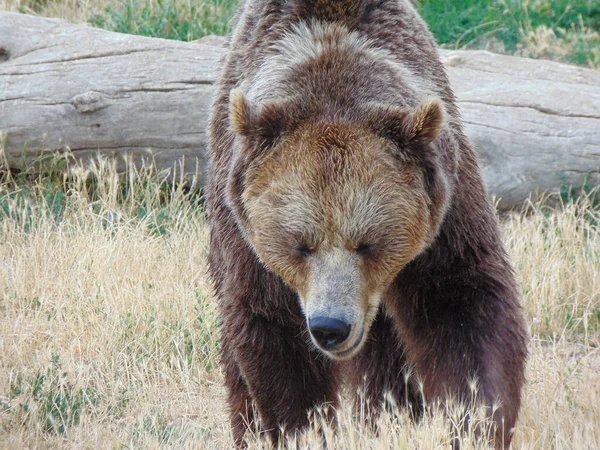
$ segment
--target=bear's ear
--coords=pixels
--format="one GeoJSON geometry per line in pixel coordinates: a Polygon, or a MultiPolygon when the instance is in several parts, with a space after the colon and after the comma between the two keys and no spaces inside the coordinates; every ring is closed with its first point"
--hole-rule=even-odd
{"type": "Polygon", "coordinates": [[[237,134],[248,138],[262,147],[270,147],[277,141],[289,124],[288,116],[286,112],[289,108],[286,102],[279,103],[275,102],[262,105],[259,107],[251,104],[240,89],[233,89],[230,94],[230,125],[232,130],[237,134]]]}
{"type": "Polygon", "coordinates": [[[381,107],[371,111],[370,118],[371,125],[374,130],[385,137],[394,141],[402,147],[414,145],[414,144],[427,145],[435,140],[439,135],[444,123],[445,115],[444,107],[441,100],[436,98],[430,98],[421,102],[417,108],[413,111],[392,107],[385,108],[381,107]]]}
{"type": "Polygon", "coordinates": [[[292,125],[293,112],[291,113],[290,101],[275,102],[264,104],[259,107],[252,104],[240,89],[235,89],[230,92],[230,130],[243,138],[243,145],[237,147],[232,156],[227,178],[225,195],[228,205],[244,229],[249,229],[249,225],[244,207],[242,198],[246,185],[248,172],[254,167],[259,166],[262,158],[270,153],[270,151],[279,140],[285,130],[292,125]]]}
{"type": "Polygon", "coordinates": [[[253,121],[256,114],[253,108],[246,98],[243,92],[239,89],[235,89],[230,92],[230,124],[232,131],[243,136],[247,136],[250,130],[252,121],[253,121]]]}
{"type": "Polygon", "coordinates": [[[436,98],[431,98],[422,102],[413,113],[409,115],[406,130],[407,138],[411,141],[417,141],[422,144],[426,145],[434,141],[438,136],[443,126],[445,115],[444,107],[440,99],[436,98]]]}

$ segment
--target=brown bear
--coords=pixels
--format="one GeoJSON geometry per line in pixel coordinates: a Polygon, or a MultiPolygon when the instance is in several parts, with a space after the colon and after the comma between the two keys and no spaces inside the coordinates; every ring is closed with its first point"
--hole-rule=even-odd
{"type": "Polygon", "coordinates": [[[210,122],[210,179],[205,191],[210,237],[209,268],[222,314],[222,359],[235,444],[243,447],[245,430],[258,426],[276,443],[308,423],[309,412],[320,405],[336,406],[342,384],[352,393],[360,392],[375,418],[387,393],[418,415],[424,404],[450,399],[471,402],[473,380],[477,382],[476,402],[489,408],[489,417],[497,426],[494,446],[508,448],[519,409],[528,341],[514,276],[501,242],[498,223],[484,188],[474,153],[464,133],[455,100],[431,35],[409,0],[247,0],[241,4],[217,86],[210,122]]]}

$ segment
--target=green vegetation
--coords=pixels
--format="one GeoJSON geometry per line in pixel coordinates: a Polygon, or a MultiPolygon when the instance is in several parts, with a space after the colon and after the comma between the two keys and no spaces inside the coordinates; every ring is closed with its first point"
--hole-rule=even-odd
{"type": "Polygon", "coordinates": [[[26,377],[19,373],[12,382],[8,401],[4,404],[5,413],[11,412],[10,403],[18,403],[18,407],[13,412],[22,421],[42,424],[44,431],[48,433],[63,434],[71,427],[79,424],[82,411],[86,409],[91,409],[98,404],[98,394],[92,388],[75,388],[69,380],[69,374],[62,369],[58,354],[54,354],[48,368],[38,371],[34,376],[26,377]],[[19,402],[22,396],[24,401],[19,402]]]}
{"type": "MultiPolygon", "coordinates": [[[[582,186],[572,186],[562,177],[564,183],[561,187],[560,192],[560,197],[563,204],[576,202],[580,197],[587,197],[588,201],[592,208],[600,210],[600,188],[593,183],[589,176],[586,176],[582,186]]],[[[593,224],[597,226],[597,223],[593,224]]]]}
{"type": "Polygon", "coordinates": [[[498,0],[494,1],[484,0],[422,0],[419,10],[440,44],[463,45],[473,41],[484,42],[492,37],[501,40],[508,49],[515,50],[523,36],[541,26],[545,26],[554,29],[569,29],[574,26],[580,26],[598,30],[600,26],[600,4],[595,0],[498,0]]]}
{"type": "Polygon", "coordinates": [[[550,58],[579,64],[600,65],[600,3],[595,0],[498,0],[494,1],[482,0],[422,0],[419,9],[422,16],[428,23],[437,40],[441,45],[454,48],[488,48],[495,51],[514,53],[524,56],[550,58]]]}
{"type": "MultiPolygon", "coordinates": [[[[440,45],[453,48],[484,48],[498,52],[550,59],[595,67],[600,67],[600,2],[595,0],[420,0],[419,11],[427,22],[440,45]]],[[[96,26],[119,32],[189,41],[211,34],[224,35],[230,31],[230,23],[238,4],[238,0],[208,0],[197,3],[178,0],[127,0],[122,4],[106,7],[103,14],[94,15],[89,21],[96,26]]]]}
{"type": "Polygon", "coordinates": [[[97,14],[91,17],[89,22],[96,26],[118,32],[154,37],[187,41],[195,40],[207,35],[226,35],[230,30],[229,25],[237,6],[237,0],[214,0],[197,2],[174,0],[126,0],[124,3],[106,7],[103,14],[97,14]]]}
{"type": "Polygon", "coordinates": [[[27,170],[12,172],[1,172],[0,177],[0,225],[5,221],[9,221],[27,233],[32,231],[41,224],[51,222],[57,225],[63,222],[65,211],[76,214],[83,202],[97,218],[105,230],[120,222],[133,221],[145,227],[151,235],[165,235],[179,223],[176,216],[182,206],[188,216],[199,217],[203,214],[201,195],[196,195],[198,189],[180,184],[174,189],[167,178],[156,172],[154,168],[143,168],[139,171],[133,168],[122,176],[115,175],[107,180],[101,178],[107,171],[114,170],[110,165],[115,162],[101,161],[100,166],[82,176],[66,176],[66,160],[64,156],[52,156],[53,160],[45,156],[29,166],[27,170]],[[114,205],[107,209],[107,204],[114,205]]]}

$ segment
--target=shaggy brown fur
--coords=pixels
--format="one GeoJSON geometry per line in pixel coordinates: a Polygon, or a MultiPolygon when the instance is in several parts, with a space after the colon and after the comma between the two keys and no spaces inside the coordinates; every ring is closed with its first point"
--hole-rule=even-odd
{"type": "Polygon", "coordinates": [[[490,407],[490,416],[498,425],[495,444],[498,449],[509,445],[519,409],[527,340],[515,280],[501,243],[496,218],[485,192],[473,151],[464,134],[455,102],[431,35],[409,1],[392,0],[247,0],[240,8],[214,100],[210,127],[211,177],[205,192],[211,236],[209,264],[222,314],[222,351],[234,439],[242,447],[244,432],[256,423],[277,443],[283,436],[281,429],[291,432],[307,424],[310,411],[321,404],[336,406],[342,380],[355,392],[360,389],[376,415],[388,391],[403,405],[409,403],[417,417],[423,401],[432,402],[451,397],[467,402],[472,396],[470,381],[478,380],[477,402],[490,407]],[[334,341],[320,340],[310,321],[325,317],[347,325],[349,333],[334,341]],[[423,396],[416,389],[416,379],[422,380],[423,396]]]}

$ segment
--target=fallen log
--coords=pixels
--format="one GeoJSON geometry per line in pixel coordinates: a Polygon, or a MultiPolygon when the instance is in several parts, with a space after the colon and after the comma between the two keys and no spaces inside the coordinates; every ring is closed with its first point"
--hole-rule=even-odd
{"type": "Polygon", "coordinates": [[[537,196],[545,192],[555,192],[564,187],[582,187],[585,183],[600,184],[600,72],[579,67],[554,62],[520,58],[480,51],[443,51],[442,55],[454,90],[457,96],[466,131],[479,154],[480,164],[489,192],[500,199],[499,209],[519,208],[530,195],[537,196]]]}
{"type": "MultiPolygon", "coordinates": [[[[161,169],[172,169],[184,157],[187,175],[197,177],[201,185],[205,179],[206,123],[219,59],[223,55],[221,38],[189,43],[114,33],[81,24],[70,24],[62,20],[0,12],[0,132],[5,136],[4,151],[10,168],[18,168],[44,153],[69,150],[75,158],[84,160],[100,155],[130,158],[136,163],[151,160],[161,169]]],[[[600,185],[600,72],[559,63],[498,55],[480,51],[441,51],[464,118],[466,130],[479,153],[482,170],[490,193],[499,198],[501,209],[518,208],[530,195],[558,189],[567,185],[582,186],[586,181],[600,185]]]]}
{"type": "Polygon", "coordinates": [[[5,153],[10,167],[21,168],[43,153],[69,150],[76,158],[84,160],[97,155],[116,156],[123,165],[127,157],[136,162],[154,162],[158,168],[172,169],[184,157],[186,170],[199,177],[200,184],[204,182],[206,135],[206,126],[217,64],[222,52],[219,46],[155,39],[109,32],[83,24],[72,25],[62,20],[41,18],[20,14],[0,12],[0,45],[5,59],[0,64],[0,132],[5,134],[5,153]]]}

